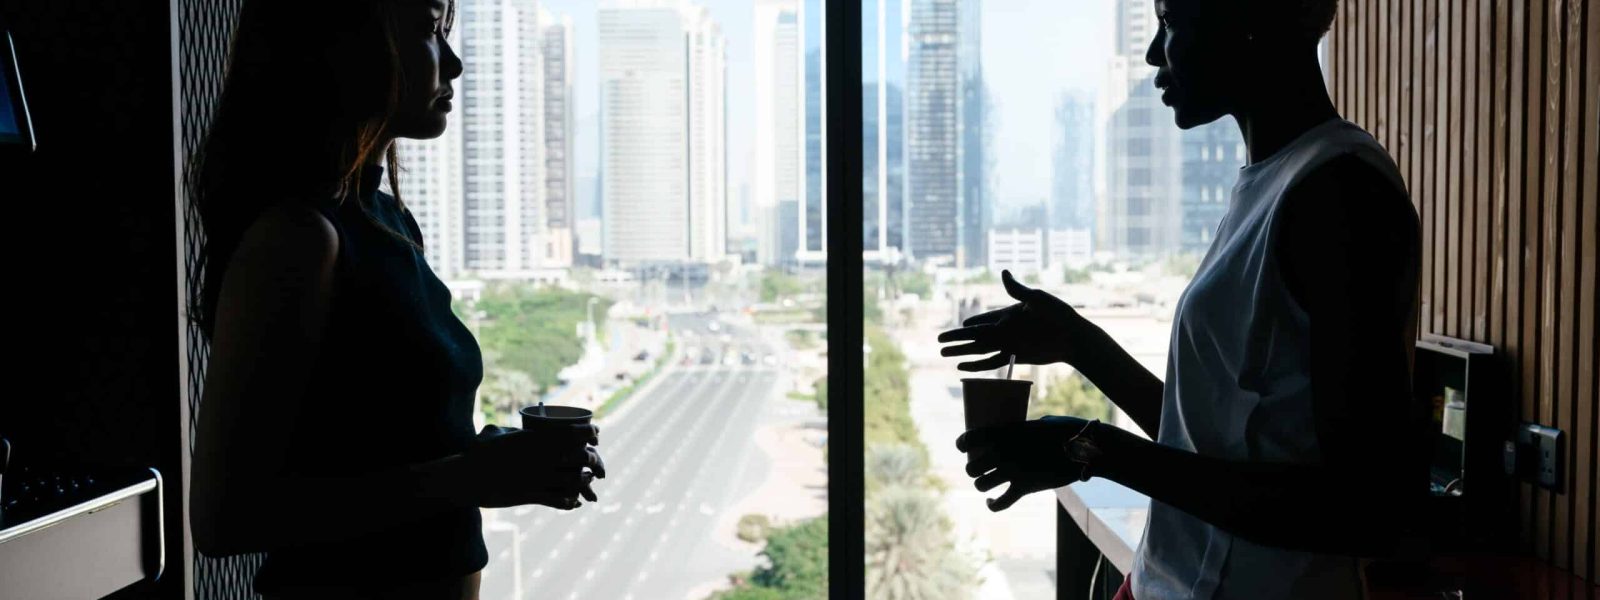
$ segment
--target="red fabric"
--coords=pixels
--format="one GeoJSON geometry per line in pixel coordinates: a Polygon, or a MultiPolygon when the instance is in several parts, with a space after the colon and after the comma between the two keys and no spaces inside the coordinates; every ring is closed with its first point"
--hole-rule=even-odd
{"type": "Polygon", "coordinates": [[[1118,590],[1115,594],[1113,600],[1135,600],[1131,591],[1131,577],[1124,578],[1124,580],[1118,590]]]}

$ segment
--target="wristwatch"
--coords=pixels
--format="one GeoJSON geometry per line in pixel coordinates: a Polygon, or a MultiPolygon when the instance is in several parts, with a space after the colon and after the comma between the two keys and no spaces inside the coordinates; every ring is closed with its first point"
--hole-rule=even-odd
{"type": "Polygon", "coordinates": [[[1082,429],[1070,439],[1063,443],[1063,448],[1068,459],[1083,466],[1082,467],[1077,481],[1086,481],[1092,476],[1091,469],[1093,462],[1102,452],[1089,432],[1094,426],[1100,424],[1099,420],[1095,419],[1086,423],[1082,429]]]}

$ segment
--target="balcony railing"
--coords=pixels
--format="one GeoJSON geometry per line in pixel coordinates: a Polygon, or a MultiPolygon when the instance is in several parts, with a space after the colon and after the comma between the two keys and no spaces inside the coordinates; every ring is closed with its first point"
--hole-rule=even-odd
{"type": "Polygon", "coordinates": [[[1057,489],[1057,538],[1056,587],[1058,600],[1110,600],[1132,567],[1134,553],[1143,534],[1149,506],[1147,497],[1108,480],[1094,479],[1057,489]]]}

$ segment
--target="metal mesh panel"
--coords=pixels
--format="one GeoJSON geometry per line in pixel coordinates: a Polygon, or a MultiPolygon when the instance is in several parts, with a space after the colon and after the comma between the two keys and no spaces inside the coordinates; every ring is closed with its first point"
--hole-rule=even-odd
{"type": "MultiPolygon", "coordinates": [[[[222,88],[224,68],[232,31],[242,0],[178,0],[179,20],[180,88],[182,139],[185,158],[200,143],[222,88]]],[[[195,553],[195,598],[202,600],[248,599],[258,598],[251,590],[251,581],[262,560],[261,555],[249,555],[220,559],[212,559],[195,553]]],[[[198,327],[191,321],[187,329],[186,384],[188,388],[191,450],[195,431],[208,352],[207,344],[198,327]]],[[[199,285],[202,269],[199,259],[204,238],[197,212],[186,204],[182,227],[188,285],[199,285]]]]}

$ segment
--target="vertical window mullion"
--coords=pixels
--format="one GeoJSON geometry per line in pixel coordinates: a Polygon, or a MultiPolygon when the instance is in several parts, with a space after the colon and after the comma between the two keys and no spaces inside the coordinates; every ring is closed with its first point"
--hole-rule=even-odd
{"type": "Polygon", "coordinates": [[[863,150],[861,5],[856,0],[825,0],[825,76],[828,114],[826,133],[827,198],[826,206],[828,377],[831,394],[828,404],[829,547],[830,597],[835,599],[860,598],[865,596],[863,405],[864,388],[863,341],[863,150]]]}

